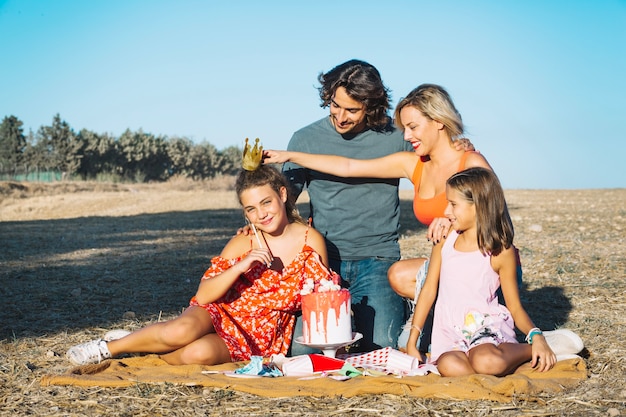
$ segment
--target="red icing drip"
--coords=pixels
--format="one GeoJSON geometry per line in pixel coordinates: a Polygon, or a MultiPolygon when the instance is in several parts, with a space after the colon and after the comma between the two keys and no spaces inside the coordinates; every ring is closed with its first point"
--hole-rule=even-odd
{"type": "Polygon", "coordinates": [[[319,327],[320,321],[324,327],[325,343],[328,343],[328,313],[331,309],[335,311],[336,322],[334,326],[338,326],[341,309],[343,305],[346,314],[350,315],[350,292],[346,289],[342,289],[338,291],[333,291],[307,294],[302,296],[302,304],[303,332],[304,340],[309,342],[311,338],[311,325],[310,320],[312,311],[316,313],[317,322],[315,323],[317,332],[320,331],[319,327]]]}

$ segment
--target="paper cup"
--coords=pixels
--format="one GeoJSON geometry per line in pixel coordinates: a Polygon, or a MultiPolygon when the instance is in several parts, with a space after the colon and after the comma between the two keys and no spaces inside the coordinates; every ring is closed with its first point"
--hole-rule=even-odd
{"type": "Polygon", "coordinates": [[[314,372],[329,371],[334,371],[339,370],[344,366],[345,361],[320,354],[310,354],[309,357],[312,363],[313,369],[314,372]]]}
{"type": "Polygon", "coordinates": [[[409,372],[415,369],[419,366],[419,361],[412,356],[397,350],[391,349],[388,353],[387,362],[386,367],[391,370],[403,371],[404,372],[409,372]]]}
{"type": "Polygon", "coordinates": [[[282,364],[282,371],[285,376],[309,376],[316,372],[329,371],[335,371],[341,369],[345,361],[318,354],[311,354],[298,356],[288,359],[282,364]]]}

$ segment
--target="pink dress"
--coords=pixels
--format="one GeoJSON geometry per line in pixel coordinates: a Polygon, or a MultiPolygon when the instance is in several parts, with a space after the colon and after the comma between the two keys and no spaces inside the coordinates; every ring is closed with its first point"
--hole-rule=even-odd
{"type": "MultiPolygon", "coordinates": [[[[266,357],[281,353],[286,355],[291,343],[295,320],[295,313],[301,309],[301,298],[300,293],[305,278],[312,278],[318,281],[321,277],[330,279],[331,273],[321,262],[318,253],[306,244],[291,263],[278,272],[258,263],[238,279],[222,298],[212,303],[199,305],[194,295],[189,305],[203,307],[211,316],[217,333],[225,342],[229,350],[232,361],[240,361],[249,360],[253,355],[266,357]]],[[[226,259],[218,256],[212,259],[212,265],[205,273],[202,279],[211,279],[234,265],[247,255],[247,253],[236,259],[226,259]]]]}
{"type": "Polygon", "coordinates": [[[437,300],[435,305],[431,347],[431,362],[435,362],[442,353],[455,350],[467,352],[472,348],[484,343],[491,343],[497,345],[501,343],[517,343],[512,316],[506,307],[498,303],[496,292],[500,286],[499,276],[491,267],[490,256],[481,254],[480,251],[466,252],[459,252],[453,247],[459,234],[452,230],[442,248],[442,261],[437,300]]]}

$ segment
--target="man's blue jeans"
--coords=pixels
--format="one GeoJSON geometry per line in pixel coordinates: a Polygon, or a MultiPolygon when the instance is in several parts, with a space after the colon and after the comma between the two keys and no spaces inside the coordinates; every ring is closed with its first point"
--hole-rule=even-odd
{"type": "MultiPolygon", "coordinates": [[[[353,331],[363,334],[363,338],[350,349],[351,352],[365,352],[388,346],[396,347],[404,316],[404,306],[402,298],[396,294],[390,286],[387,276],[388,269],[398,259],[377,257],[351,261],[342,261],[330,260],[330,267],[342,277],[342,286],[349,288],[352,300],[353,322],[353,331]]],[[[311,350],[294,342],[290,353],[294,356],[302,354],[311,353],[311,350]]],[[[298,317],[294,333],[294,339],[302,335],[302,319],[298,317]]]]}

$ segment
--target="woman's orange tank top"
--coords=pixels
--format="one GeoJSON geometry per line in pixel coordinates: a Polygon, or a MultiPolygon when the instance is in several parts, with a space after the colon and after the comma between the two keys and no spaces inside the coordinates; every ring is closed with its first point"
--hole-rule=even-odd
{"type": "MultiPolygon", "coordinates": [[[[416,166],[411,180],[414,185],[415,193],[413,203],[414,214],[419,222],[427,226],[437,217],[444,217],[444,212],[448,203],[447,202],[445,191],[431,198],[423,199],[419,197],[419,186],[422,174],[424,164],[420,159],[416,166]]],[[[473,151],[468,151],[463,154],[456,172],[462,171],[465,167],[466,156],[473,151]]]]}

